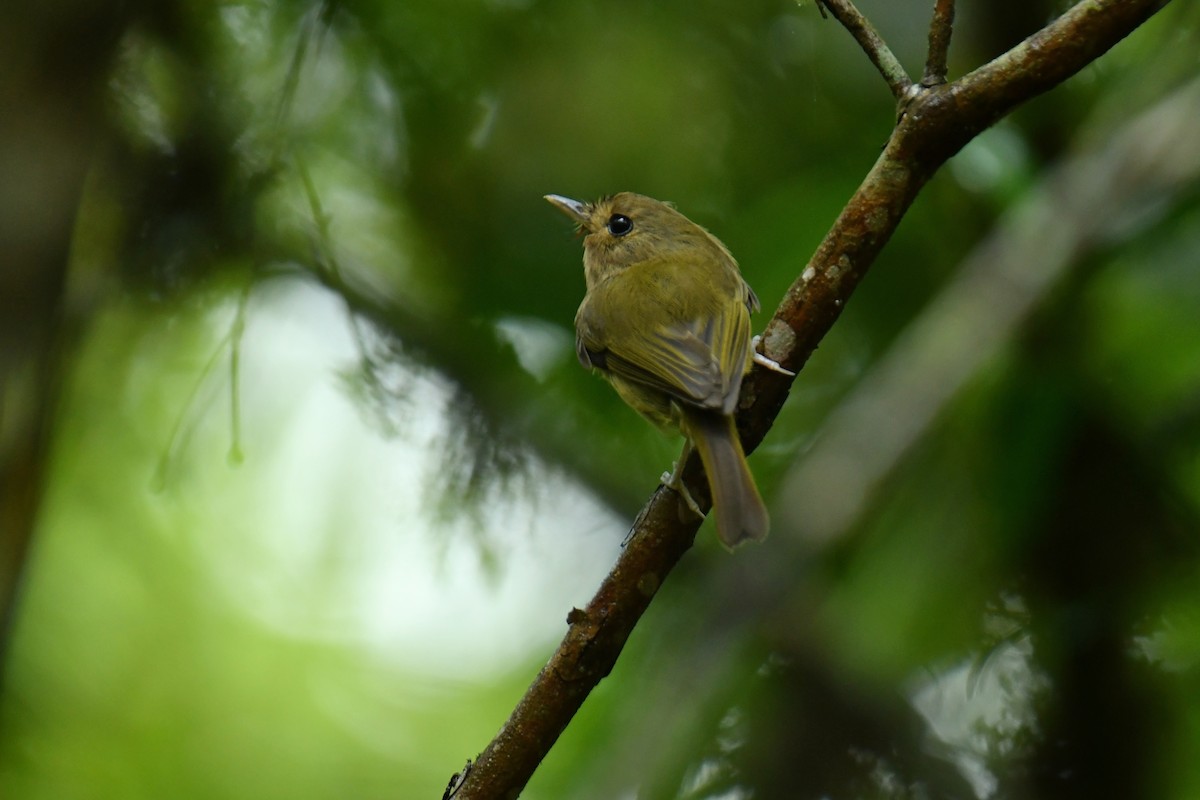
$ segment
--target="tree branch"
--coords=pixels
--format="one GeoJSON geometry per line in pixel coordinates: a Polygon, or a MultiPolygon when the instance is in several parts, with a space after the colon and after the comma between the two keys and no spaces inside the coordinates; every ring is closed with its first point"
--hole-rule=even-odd
{"type": "Polygon", "coordinates": [[[935,8],[931,19],[928,52],[924,74],[920,85],[929,87],[945,83],[948,72],[947,61],[952,32],[955,9],[954,0],[936,0],[935,8]]]}
{"type": "Polygon", "coordinates": [[[912,83],[903,67],[882,38],[867,19],[858,10],[850,0],[818,0],[818,7],[826,7],[837,21],[842,24],[859,44],[887,82],[892,94],[898,101],[904,98],[912,83]]]}
{"type": "MultiPolygon", "coordinates": [[[[905,107],[886,148],[780,304],[763,337],[765,353],[798,372],[841,313],[851,295],[919,192],[936,170],[972,138],[1021,103],[1057,85],[1099,57],[1164,5],[1168,0],[1085,0],[1006,54],[957,81],[924,89],[905,107]]],[[[471,767],[455,779],[445,796],[463,800],[516,797],[593,687],[610,672],[630,633],[668,573],[691,545],[699,524],[670,491],[660,486],[634,523],[628,543],[586,610],[571,610],[567,635],[496,736],[471,767]]],[[[756,368],[744,381],[738,424],[748,453],[763,439],[787,397],[792,379],[756,368]]],[[[683,478],[702,508],[709,505],[708,491],[698,459],[690,459],[683,478]]],[[[854,8],[849,2],[822,0],[835,16],[854,8]]]]}
{"type": "Polygon", "coordinates": [[[790,500],[779,521],[780,529],[802,530],[806,541],[823,545],[849,531],[879,488],[955,397],[1009,343],[1032,314],[1099,247],[1110,247],[1113,230],[1131,237],[1129,219],[1146,219],[1148,207],[1163,212],[1200,179],[1200,138],[1195,135],[1195,120],[1200,117],[1200,78],[1195,78],[1089,147],[1069,156],[1006,212],[995,230],[962,262],[956,276],[894,342],[823,423],[821,436],[780,482],[778,493],[790,500]],[[946,330],[967,332],[947,342],[946,330]]]}

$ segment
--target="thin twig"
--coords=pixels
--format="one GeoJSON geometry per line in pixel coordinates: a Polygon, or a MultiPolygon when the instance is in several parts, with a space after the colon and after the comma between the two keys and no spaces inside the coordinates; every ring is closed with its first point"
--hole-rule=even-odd
{"type": "MultiPolygon", "coordinates": [[[[1019,104],[1057,85],[1095,60],[1161,8],[1168,0],[1084,0],[1007,54],[954,82],[919,94],[899,122],[885,150],[787,294],[765,330],[764,352],[794,372],[801,369],[843,310],[853,292],[923,186],[940,166],[975,136],[1019,104]]],[[[698,526],[693,516],[681,510],[676,494],[660,487],[634,523],[629,543],[585,611],[571,611],[567,635],[499,732],[450,794],[456,800],[515,798],[592,689],[612,669],[630,633],[664,579],[691,544],[698,526]]],[[[744,381],[738,425],[747,453],[763,439],[787,397],[792,379],[758,368],[744,381]]],[[[702,507],[709,501],[699,465],[692,461],[684,471],[684,480],[702,507]]],[[[840,0],[822,0],[836,16],[853,6],[840,0]]]]}
{"type": "Polygon", "coordinates": [[[196,377],[186,399],[180,407],[157,463],[150,487],[155,491],[161,491],[166,488],[172,461],[178,454],[192,410],[227,348],[230,354],[230,385],[231,435],[228,456],[231,463],[241,463],[240,350],[244,333],[248,303],[257,278],[252,276],[242,288],[230,327],[213,348],[212,353],[196,377]]]}
{"type": "Polygon", "coordinates": [[[819,5],[829,9],[835,19],[845,27],[866,53],[886,81],[894,97],[899,101],[905,97],[912,83],[903,67],[882,38],[862,13],[856,8],[851,0],[819,0],[819,5]]]}
{"type": "Polygon", "coordinates": [[[948,71],[947,60],[952,33],[955,10],[955,0],[936,0],[935,7],[931,20],[928,41],[928,54],[921,86],[930,87],[945,83],[948,71]]]}

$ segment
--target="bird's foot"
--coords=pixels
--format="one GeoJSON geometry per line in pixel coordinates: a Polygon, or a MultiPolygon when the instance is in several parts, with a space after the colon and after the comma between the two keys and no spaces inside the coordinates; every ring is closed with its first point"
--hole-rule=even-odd
{"type": "Polygon", "coordinates": [[[753,361],[769,370],[791,377],[795,376],[794,372],[783,367],[776,361],[766,356],[758,351],[758,346],[761,339],[761,335],[755,335],[752,340],[752,347],[753,361]]]}
{"type": "Polygon", "coordinates": [[[682,457],[675,463],[673,471],[663,473],[660,479],[661,483],[679,494],[691,510],[702,519],[705,515],[690,493],[681,477],[682,465],[686,462],[686,458],[682,457]]]}

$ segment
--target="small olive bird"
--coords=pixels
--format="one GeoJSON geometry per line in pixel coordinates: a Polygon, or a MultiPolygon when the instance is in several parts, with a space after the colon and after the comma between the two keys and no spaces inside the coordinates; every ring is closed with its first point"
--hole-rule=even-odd
{"type": "Polygon", "coordinates": [[[759,309],[759,301],[742,276],[728,249],[714,236],[676,210],[672,205],[635,193],[623,192],[589,204],[553,194],[544,198],[575,220],[583,236],[586,294],[575,317],[577,355],[582,365],[602,373],[629,406],[660,427],[679,429],[688,441],[667,484],[681,493],[692,508],[700,512],[679,478],[691,446],[698,450],[709,481],[720,539],[730,549],[747,540],[763,540],[769,528],[768,514],[751,475],[733,420],[742,380],[753,359],[791,375],[754,351],[749,314],[759,309]]]}

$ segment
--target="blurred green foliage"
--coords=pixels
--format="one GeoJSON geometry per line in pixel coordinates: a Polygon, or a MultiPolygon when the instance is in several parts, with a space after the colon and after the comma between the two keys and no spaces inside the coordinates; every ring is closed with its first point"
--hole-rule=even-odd
{"type": "MultiPolygon", "coordinates": [[[[104,110],[70,245],[67,303],[83,321],[53,420],[53,456],[0,696],[0,796],[8,798],[438,797],[450,775],[487,743],[609,563],[624,529],[679,446],[646,426],[573,359],[570,323],[583,290],[578,242],[541,196],[549,191],[584,198],[631,189],[672,201],[727,242],[769,313],[885,143],[895,110],[883,83],[844,31],[806,2],[260,0],[217,4],[166,2],[93,10],[116,31],[98,101],[104,110]]],[[[803,529],[778,529],[763,547],[725,557],[707,531],[656,599],[614,672],[588,701],[527,789],[527,798],[1194,797],[1200,790],[1200,589],[1196,540],[1200,488],[1200,195],[1193,186],[1093,246],[947,408],[833,544],[805,546],[803,529]]],[[[771,507],[787,510],[781,475],[805,455],[823,422],[955,277],[961,260],[1056,166],[1196,75],[1200,14],[1176,2],[1082,74],[979,137],[930,184],[795,387],[787,408],[752,462],[771,507]]],[[[954,78],[1029,35],[1063,4],[963,0],[950,56],[954,78]]],[[[920,72],[929,2],[861,2],[913,75],[920,72]]]]}

